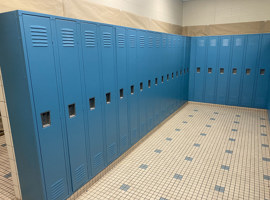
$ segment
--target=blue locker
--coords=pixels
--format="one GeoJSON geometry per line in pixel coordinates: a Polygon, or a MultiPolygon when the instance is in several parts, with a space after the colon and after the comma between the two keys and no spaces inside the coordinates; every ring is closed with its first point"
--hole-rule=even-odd
{"type": "Polygon", "coordinates": [[[162,41],[161,52],[162,56],[161,67],[160,72],[161,70],[161,78],[160,76],[161,82],[161,96],[162,94],[161,101],[161,114],[164,120],[167,116],[167,95],[168,91],[166,85],[166,70],[168,65],[167,58],[167,34],[163,33],[162,34],[162,41]]]}
{"type": "Polygon", "coordinates": [[[63,134],[64,132],[61,126],[60,114],[61,114],[59,106],[60,102],[58,94],[58,89],[56,77],[56,67],[54,59],[54,52],[52,42],[52,34],[50,18],[46,17],[40,17],[28,15],[23,15],[23,22],[29,65],[34,101],[39,137],[40,148],[42,159],[42,163],[44,176],[44,180],[47,193],[47,199],[65,199],[69,193],[67,176],[68,174],[66,161],[67,161],[64,150],[64,139],[63,134]],[[47,118],[43,122],[41,118],[47,118]]]}
{"type": "Polygon", "coordinates": [[[126,28],[122,27],[117,27],[116,30],[116,51],[117,73],[117,85],[118,91],[119,105],[119,124],[120,146],[120,153],[121,153],[125,152],[128,148],[128,104],[129,88],[127,82],[127,47],[126,40],[127,42],[126,33],[126,28]]]}
{"type": "Polygon", "coordinates": [[[257,35],[248,35],[247,38],[246,47],[245,51],[244,66],[242,75],[241,80],[242,78],[242,85],[240,101],[240,106],[248,107],[252,107],[253,103],[254,92],[256,75],[256,69],[258,65],[258,56],[260,39],[260,35],[256,34],[257,35]]]}
{"type": "Polygon", "coordinates": [[[77,30],[76,22],[58,19],[56,21],[56,32],[57,44],[59,57],[59,64],[61,76],[63,103],[65,115],[66,132],[67,132],[70,161],[72,180],[73,191],[79,189],[86,181],[88,176],[87,173],[86,144],[85,141],[86,141],[84,125],[83,100],[82,99],[82,87],[80,65],[79,47],[78,45],[79,41],[78,37],[79,37],[77,30]]]}
{"type": "Polygon", "coordinates": [[[256,87],[255,91],[256,91],[255,95],[254,106],[258,108],[266,108],[267,99],[267,95],[269,92],[269,85],[270,65],[270,34],[262,34],[261,37],[260,57],[259,62],[259,66],[256,71],[257,75],[256,87]]]}
{"type": "Polygon", "coordinates": [[[231,51],[232,45],[232,36],[220,36],[220,40],[219,53],[218,63],[216,71],[217,75],[217,80],[216,99],[216,103],[219,104],[226,104],[226,101],[228,93],[229,74],[231,73],[230,68],[231,51]]]}
{"type": "Polygon", "coordinates": [[[233,40],[232,55],[231,60],[230,75],[230,79],[228,91],[227,104],[230,105],[239,106],[241,83],[241,74],[243,70],[243,61],[245,46],[245,36],[240,35],[238,36],[233,36],[233,40]]]}
{"type": "Polygon", "coordinates": [[[205,90],[204,88],[205,94],[205,102],[208,103],[215,103],[216,101],[216,87],[217,69],[218,71],[217,64],[219,55],[218,57],[218,55],[219,37],[215,36],[211,36],[213,37],[208,37],[207,48],[207,66],[205,70],[206,77],[205,80],[205,90]]]}
{"type": "Polygon", "coordinates": [[[186,42],[186,46],[184,50],[185,54],[185,63],[186,63],[185,65],[187,66],[188,74],[186,82],[185,93],[185,98],[184,100],[185,102],[189,100],[189,81],[190,83],[189,79],[191,75],[190,69],[191,70],[190,64],[191,48],[191,38],[189,37],[185,37],[186,42]]]}
{"type": "Polygon", "coordinates": [[[205,37],[197,37],[196,40],[196,57],[195,59],[196,61],[194,81],[194,101],[204,102],[204,88],[205,76],[206,62],[207,50],[206,46],[207,42],[207,38],[205,37]]]}
{"type": "Polygon", "coordinates": [[[159,117],[158,115],[158,120],[157,124],[159,124],[162,120],[162,87],[161,83],[162,69],[162,35],[161,33],[157,33],[156,38],[156,52],[157,50],[156,57],[156,76],[155,76],[158,80],[157,90],[157,94],[156,99],[157,97],[157,103],[156,107],[159,117]]]}
{"type": "Polygon", "coordinates": [[[100,40],[101,40],[100,44],[102,71],[103,91],[104,117],[105,131],[106,139],[105,137],[106,143],[106,153],[107,163],[112,162],[118,155],[118,143],[119,139],[118,122],[118,102],[117,104],[118,98],[118,93],[116,85],[116,73],[115,46],[115,34],[113,26],[105,25],[100,25],[100,40]]]}
{"type": "Polygon", "coordinates": [[[138,98],[139,89],[138,82],[138,74],[137,76],[138,70],[136,48],[136,42],[137,34],[135,29],[127,29],[127,34],[128,32],[127,39],[127,72],[129,92],[128,103],[129,128],[129,133],[130,137],[129,140],[131,145],[132,145],[138,141],[140,136],[139,127],[139,119],[138,98]],[[133,86],[133,93],[131,92],[133,86]]]}
{"type": "Polygon", "coordinates": [[[81,27],[82,49],[83,62],[85,85],[85,91],[87,115],[88,135],[88,153],[90,158],[88,162],[89,169],[92,169],[92,177],[99,173],[105,166],[105,155],[104,150],[105,146],[103,138],[104,138],[103,125],[102,108],[104,99],[102,94],[102,86],[101,73],[102,73],[99,60],[99,38],[98,25],[93,23],[82,23],[81,27]]]}
{"type": "Polygon", "coordinates": [[[138,78],[136,84],[137,84],[139,88],[138,96],[139,104],[138,102],[139,110],[139,118],[140,136],[141,138],[146,135],[148,131],[147,126],[147,105],[146,101],[147,83],[147,77],[146,72],[147,64],[146,47],[146,41],[147,43],[146,36],[146,31],[140,30],[138,30],[137,33],[137,64],[138,70],[137,68],[138,78]]]}
{"type": "MultiPolygon", "coordinates": [[[[193,37],[195,38],[191,38],[190,55],[190,59],[189,57],[190,63],[190,67],[189,84],[189,97],[188,97],[190,101],[195,101],[194,97],[195,87],[195,74],[197,73],[196,70],[196,48],[197,38],[193,37]]],[[[182,72],[182,69],[181,70],[182,72]]]]}

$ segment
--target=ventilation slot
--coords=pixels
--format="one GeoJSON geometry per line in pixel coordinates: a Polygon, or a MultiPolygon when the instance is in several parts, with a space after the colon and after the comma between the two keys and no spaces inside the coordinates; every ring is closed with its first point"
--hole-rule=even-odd
{"type": "Polygon", "coordinates": [[[79,183],[86,178],[86,169],[84,164],[80,165],[75,171],[75,182],[79,183]]]}
{"type": "Polygon", "coordinates": [[[121,100],[124,96],[124,92],[123,89],[124,88],[120,89],[120,98],[121,100]]]}
{"type": "Polygon", "coordinates": [[[30,26],[30,28],[32,43],[33,47],[48,47],[48,38],[47,31],[46,27],[40,26],[35,25],[37,26],[32,25],[34,26],[30,26]]]}
{"type": "Polygon", "coordinates": [[[140,91],[143,91],[143,82],[141,82],[140,85],[140,91]]]}
{"type": "Polygon", "coordinates": [[[95,98],[90,98],[89,100],[90,110],[94,110],[95,108],[95,98]]]}
{"type": "Polygon", "coordinates": [[[68,105],[69,114],[69,118],[72,118],[76,116],[76,111],[75,104],[72,104],[68,105]]]}
{"type": "Polygon", "coordinates": [[[232,72],[233,74],[237,74],[237,68],[233,68],[232,72]]]}
{"type": "Polygon", "coordinates": [[[200,67],[197,67],[197,73],[200,73],[200,67]]]}
{"type": "Polygon", "coordinates": [[[124,48],[125,46],[125,38],[124,34],[118,34],[118,47],[120,48],[124,48]]]}
{"type": "Polygon", "coordinates": [[[149,37],[149,48],[153,48],[153,38],[151,37],[149,37]]]}
{"type": "Polygon", "coordinates": [[[224,68],[220,68],[220,74],[224,74],[224,68]]]}
{"type": "Polygon", "coordinates": [[[96,46],[95,37],[95,32],[91,31],[85,31],[85,43],[86,47],[94,47],[96,46]]]}
{"type": "Polygon", "coordinates": [[[131,88],[131,95],[135,94],[134,93],[134,85],[132,85],[131,88]]]}
{"type": "Polygon", "coordinates": [[[50,112],[49,111],[47,112],[41,113],[41,117],[42,125],[43,128],[48,127],[51,125],[50,112]]]}
{"type": "Polygon", "coordinates": [[[108,48],[111,47],[112,43],[112,40],[111,33],[107,32],[103,32],[103,43],[104,47],[108,48]]]}
{"type": "Polygon", "coordinates": [[[250,75],[251,71],[251,69],[247,68],[246,71],[246,75],[250,75]]]}
{"type": "Polygon", "coordinates": [[[108,157],[111,158],[115,156],[116,154],[116,143],[111,144],[108,148],[107,146],[108,157]]]}
{"type": "Polygon", "coordinates": [[[158,85],[158,78],[155,78],[155,85],[158,85]]]}
{"type": "Polygon", "coordinates": [[[140,48],[144,48],[145,44],[145,41],[144,36],[140,36],[140,48]]]}
{"type": "Polygon", "coordinates": [[[208,68],[208,73],[211,74],[212,72],[212,68],[208,68]]]}
{"type": "Polygon", "coordinates": [[[156,47],[159,48],[160,46],[160,37],[157,37],[156,40],[156,47]]]}
{"type": "Polygon", "coordinates": [[[102,153],[98,153],[94,158],[93,166],[95,170],[96,169],[99,170],[102,166],[103,168],[103,154],[102,153]]]}
{"type": "Polygon", "coordinates": [[[106,103],[109,104],[111,103],[111,93],[107,93],[106,96],[106,103]]]}
{"type": "Polygon", "coordinates": [[[51,186],[51,199],[54,200],[58,199],[60,197],[64,194],[64,183],[63,179],[61,179],[59,180],[52,185],[51,186]]]}
{"type": "Polygon", "coordinates": [[[75,44],[74,39],[74,31],[73,29],[63,28],[62,30],[61,28],[62,38],[62,43],[64,47],[74,47],[75,44]]]}
{"type": "Polygon", "coordinates": [[[162,47],[165,48],[166,48],[166,38],[163,38],[162,41],[162,47]]]}
{"type": "Polygon", "coordinates": [[[168,42],[168,47],[171,48],[171,39],[169,37],[168,42]]]}
{"type": "Polygon", "coordinates": [[[264,75],[265,73],[265,69],[260,69],[260,75],[264,75]]]}
{"type": "Polygon", "coordinates": [[[129,40],[130,44],[131,49],[132,48],[135,48],[135,43],[136,45],[135,41],[136,43],[135,39],[135,35],[130,35],[129,38],[130,42],[129,40]]]}
{"type": "Polygon", "coordinates": [[[121,139],[120,144],[121,142],[121,146],[126,146],[128,144],[128,140],[127,136],[123,136],[121,139]]]}
{"type": "Polygon", "coordinates": [[[148,88],[151,88],[151,80],[148,80],[148,88]]]}

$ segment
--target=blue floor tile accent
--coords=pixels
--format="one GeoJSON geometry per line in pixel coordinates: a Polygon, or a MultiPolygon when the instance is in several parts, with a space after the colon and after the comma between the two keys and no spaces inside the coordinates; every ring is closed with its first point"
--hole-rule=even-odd
{"type": "Polygon", "coordinates": [[[173,178],[177,179],[182,180],[183,176],[184,175],[176,174],[175,174],[173,178]]]}
{"type": "Polygon", "coordinates": [[[175,131],[180,131],[182,129],[175,129],[175,131]]]}
{"type": "Polygon", "coordinates": [[[195,142],[193,146],[198,147],[200,147],[200,144],[196,143],[195,142]]]}
{"type": "Polygon", "coordinates": [[[210,120],[215,120],[215,118],[210,118],[210,120]]]}
{"type": "Polygon", "coordinates": [[[126,191],[131,187],[129,185],[125,184],[124,184],[119,188],[122,190],[126,191]]]}
{"type": "Polygon", "coordinates": [[[270,162],[270,158],[267,158],[263,157],[262,160],[268,162],[270,162]]]}
{"type": "Polygon", "coordinates": [[[267,136],[267,134],[263,133],[261,133],[261,136],[267,136]]]}
{"type": "Polygon", "coordinates": [[[260,125],[260,127],[266,127],[266,125],[260,125]]]}
{"type": "Polygon", "coordinates": [[[237,121],[234,121],[235,124],[239,124],[241,122],[237,121]]]}
{"type": "Polygon", "coordinates": [[[166,138],[167,141],[171,141],[173,139],[171,138],[166,138]]]}
{"type": "Polygon", "coordinates": [[[262,147],[269,147],[269,145],[267,144],[262,144],[262,147]]]}
{"type": "Polygon", "coordinates": [[[233,132],[237,132],[239,130],[235,129],[232,129],[233,132]]]}
{"type": "Polygon", "coordinates": [[[221,169],[228,170],[230,169],[230,167],[225,165],[221,165],[221,169]]]}
{"type": "Polygon", "coordinates": [[[158,149],[157,149],[153,152],[160,153],[163,151],[158,149]]]}
{"type": "Polygon", "coordinates": [[[185,124],[189,122],[185,121],[181,122],[184,123],[185,123],[185,124]]]}
{"type": "Polygon", "coordinates": [[[260,118],[260,120],[265,120],[265,118],[260,118]]]}
{"type": "Polygon", "coordinates": [[[226,150],[225,153],[233,154],[232,153],[234,152],[230,150],[226,150]]]}
{"type": "Polygon", "coordinates": [[[10,178],[11,177],[11,172],[7,174],[2,177],[9,179],[7,178],[10,178]]]}
{"type": "Polygon", "coordinates": [[[206,136],[206,134],[204,133],[199,134],[202,136],[206,136]]]}
{"type": "Polygon", "coordinates": [[[225,189],[225,187],[223,187],[216,185],[215,188],[216,191],[224,193],[225,189]]]}
{"type": "Polygon", "coordinates": [[[193,115],[189,115],[189,117],[193,117],[193,115]]]}
{"type": "Polygon", "coordinates": [[[229,138],[229,141],[233,141],[234,143],[235,139],[231,138],[229,138]]]}
{"type": "Polygon", "coordinates": [[[186,158],[185,156],[185,160],[190,161],[194,160],[193,159],[193,158],[187,156],[186,158]]]}
{"type": "Polygon", "coordinates": [[[264,179],[266,180],[270,180],[270,176],[266,175],[264,175],[264,179]]]}
{"type": "Polygon", "coordinates": [[[145,164],[141,164],[139,168],[143,169],[147,169],[148,167],[149,166],[145,164]]]}
{"type": "Polygon", "coordinates": [[[236,115],[236,117],[240,117],[240,115],[236,115]]]}
{"type": "Polygon", "coordinates": [[[196,109],[193,111],[198,112],[198,110],[196,109]]]}
{"type": "Polygon", "coordinates": [[[218,112],[214,112],[214,114],[220,114],[218,112]]]}
{"type": "Polygon", "coordinates": [[[8,146],[5,144],[0,145],[3,147],[4,147],[8,146]]]}
{"type": "Polygon", "coordinates": [[[206,127],[211,127],[211,125],[206,125],[206,127]]]}
{"type": "Polygon", "coordinates": [[[162,197],[158,200],[169,200],[167,199],[162,197]]]}

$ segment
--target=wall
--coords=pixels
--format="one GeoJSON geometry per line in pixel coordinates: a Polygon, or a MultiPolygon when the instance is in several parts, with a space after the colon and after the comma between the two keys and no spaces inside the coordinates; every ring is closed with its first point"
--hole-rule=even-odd
{"type": "Polygon", "coordinates": [[[194,101],[220,104],[237,106],[261,108],[267,109],[267,101],[270,70],[270,34],[252,34],[248,35],[217,36],[197,37],[192,37],[189,91],[189,100],[194,101]]]}
{"type": "Polygon", "coordinates": [[[192,0],[183,3],[183,26],[194,26],[201,25],[220,24],[233,23],[244,22],[261,21],[270,20],[270,14],[269,10],[270,6],[270,0],[225,0],[227,1],[221,0],[192,0]]]}

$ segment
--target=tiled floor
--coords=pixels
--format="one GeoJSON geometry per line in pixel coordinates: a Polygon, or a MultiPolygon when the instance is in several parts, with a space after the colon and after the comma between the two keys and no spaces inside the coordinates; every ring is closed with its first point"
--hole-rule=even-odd
{"type": "Polygon", "coordinates": [[[0,200],[11,200],[15,199],[15,195],[14,191],[12,178],[11,176],[11,172],[8,155],[7,148],[5,140],[5,136],[0,136],[0,200]]]}
{"type": "Polygon", "coordinates": [[[92,199],[96,200],[137,199],[175,200],[182,199],[264,199],[270,199],[270,154],[269,150],[270,138],[268,119],[266,111],[262,110],[255,110],[232,107],[197,104],[189,103],[186,107],[181,110],[172,118],[163,125],[145,141],[115,167],[90,188],[87,192],[81,195],[77,200],[92,199]]]}

